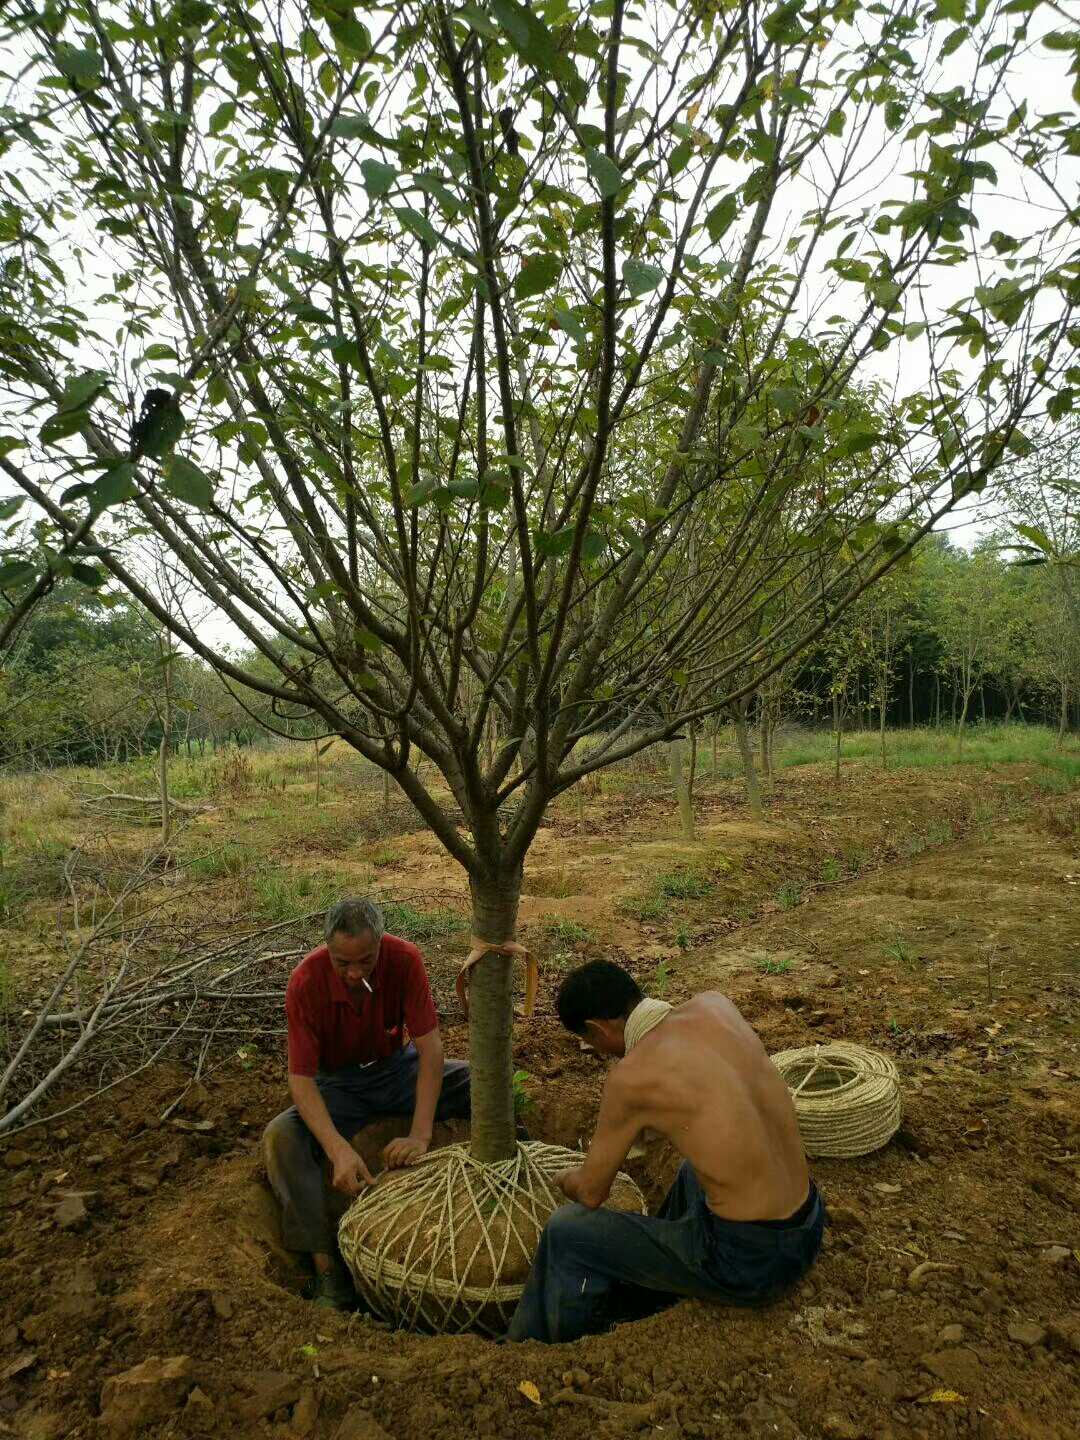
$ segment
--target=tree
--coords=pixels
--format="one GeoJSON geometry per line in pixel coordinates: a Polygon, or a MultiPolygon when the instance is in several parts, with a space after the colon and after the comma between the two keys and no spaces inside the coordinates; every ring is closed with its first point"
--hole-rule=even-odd
{"type": "MultiPolygon", "coordinates": [[[[513,937],[524,859],[549,801],[583,777],[743,699],[820,636],[946,511],[1025,444],[1022,420],[1045,397],[1062,395],[1078,281],[1067,243],[1076,219],[1053,179],[1056,150],[1070,142],[1068,116],[1028,118],[1005,97],[1031,12],[980,8],[957,30],[954,4],[885,4],[852,19],[850,4],[604,6],[495,0],[455,10],[428,0],[372,11],[373,32],[344,0],[270,6],[185,0],[166,11],[77,0],[66,8],[8,7],[16,114],[6,142],[26,179],[10,193],[7,230],[27,239],[22,265],[0,294],[0,372],[14,394],[0,468],[70,543],[93,514],[100,566],[229,683],[309,713],[393,777],[470,878],[475,933],[496,947],[513,937]],[[157,603],[143,577],[138,544],[149,528],[262,662],[258,669],[157,603]],[[983,195],[1020,161],[1039,202],[1013,236],[977,228],[983,195]],[[113,275],[104,297],[124,344],[107,341],[65,296],[65,265],[113,275]],[[450,789],[464,829],[410,762],[418,750],[450,789]],[[885,350],[901,355],[911,389],[885,393],[878,379],[885,350]],[[716,519],[693,567],[673,564],[706,509],[716,519]],[[964,45],[964,83],[939,89],[937,55],[964,45]]],[[[484,1161],[512,1153],[511,959],[492,949],[472,979],[473,1151],[484,1161]]],[[[1053,40],[1045,65],[1069,59],[1071,41],[1053,40]]]]}

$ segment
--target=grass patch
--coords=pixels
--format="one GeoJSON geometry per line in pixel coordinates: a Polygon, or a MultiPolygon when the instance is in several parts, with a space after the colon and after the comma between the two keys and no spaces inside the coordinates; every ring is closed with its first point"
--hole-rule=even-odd
{"type": "Polygon", "coordinates": [[[840,880],[842,875],[842,868],[839,860],[832,858],[828,858],[822,863],[821,872],[821,878],[824,883],[834,883],[840,880]]]}
{"type": "Polygon", "coordinates": [[[786,884],[777,891],[777,901],[782,910],[790,910],[796,907],[802,898],[802,888],[793,884],[786,884]]]}
{"type": "Polygon", "coordinates": [[[215,880],[241,874],[254,864],[255,856],[249,848],[238,843],[229,841],[217,850],[187,857],[184,861],[185,866],[194,879],[215,880]]]}
{"type": "Polygon", "coordinates": [[[259,916],[272,924],[329,908],[340,896],[340,883],[327,875],[297,875],[280,869],[254,873],[252,877],[251,889],[259,916]]]}
{"type": "Polygon", "coordinates": [[[788,959],[764,957],[755,961],[755,969],[761,974],[774,976],[787,974],[791,968],[791,963],[788,959]]]}
{"type": "Polygon", "coordinates": [[[383,845],[375,848],[367,857],[372,865],[378,868],[394,867],[403,863],[406,858],[405,852],[400,848],[389,845],[383,845]]]}
{"type": "Polygon", "coordinates": [[[618,902],[617,909],[625,915],[643,922],[662,922],[667,918],[669,908],[666,898],[661,894],[647,894],[640,896],[629,896],[618,902]]]}
{"type": "Polygon", "coordinates": [[[427,942],[452,935],[466,928],[466,921],[462,916],[448,909],[421,911],[404,902],[388,902],[382,906],[386,930],[414,942],[427,942]]]}
{"type": "MultiPolygon", "coordinates": [[[[1041,725],[990,723],[967,726],[961,746],[952,726],[891,730],[886,732],[886,753],[890,767],[920,769],[962,764],[985,767],[1012,764],[1033,764],[1059,771],[1073,784],[1080,778],[1080,754],[1074,745],[1068,750],[1058,750],[1056,731],[1041,725]]],[[[774,761],[780,767],[832,763],[835,751],[835,738],[828,730],[800,732],[777,743],[774,761]]],[[[844,733],[841,764],[854,760],[881,763],[881,742],[878,730],[844,733]]]]}
{"type": "Polygon", "coordinates": [[[675,899],[692,899],[701,898],[710,893],[714,888],[712,880],[700,871],[692,870],[678,870],[662,874],[655,880],[655,888],[660,895],[675,899]]]}
{"type": "Polygon", "coordinates": [[[594,938],[593,932],[587,927],[573,920],[557,917],[544,923],[544,933],[553,943],[570,945],[587,942],[594,938]]]}

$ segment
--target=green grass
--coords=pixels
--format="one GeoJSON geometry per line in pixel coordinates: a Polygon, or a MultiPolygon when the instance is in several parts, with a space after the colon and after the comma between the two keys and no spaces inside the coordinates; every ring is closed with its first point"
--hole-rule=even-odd
{"type": "Polygon", "coordinates": [[[259,915],[270,924],[329,908],[340,896],[340,883],[327,875],[297,875],[281,870],[255,872],[251,879],[252,898],[259,915]]]}
{"type": "Polygon", "coordinates": [[[821,872],[821,878],[824,883],[834,883],[840,880],[842,873],[842,868],[839,860],[832,858],[828,858],[822,863],[821,872]]]}
{"type": "Polygon", "coordinates": [[[625,897],[617,903],[616,909],[621,913],[643,922],[662,922],[667,918],[669,911],[667,900],[662,894],[646,894],[625,897]]]}
{"type": "Polygon", "coordinates": [[[755,962],[755,967],[759,973],[766,975],[780,975],[787,974],[791,968],[791,962],[786,959],[775,959],[768,957],[763,957],[755,962]]]}
{"type": "Polygon", "coordinates": [[[528,1084],[533,1078],[530,1072],[523,1070],[518,1070],[513,1073],[512,1080],[512,1089],[514,1114],[516,1119],[522,1119],[534,1107],[534,1102],[527,1088],[528,1084]]]}
{"type": "MultiPolygon", "coordinates": [[[[1063,775],[1070,786],[1080,780],[1080,751],[1074,739],[1064,749],[1058,750],[1056,732],[1045,726],[991,723],[967,726],[960,748],[953,727],[887,730],[886,752],[890,768],[929,768],[959,764],[986,767],[1009,764],[1036,764],[1063,775]]],[[[774,760],[778,767],[833,763],[836,738],[827,730],[799,733],[777,744],[774,760]]],[[[842,762],[860,760],[881,763],[881,744],[878,730],[845,733],[842,740],[842,762]]]]}
{"type": "Polygon", "coordinates": [[[685,869],[670,872],[659,875],[655,882],[655,887],[659,894],[669,898],[680,899],[693,899],[703,897],[711,892],[714,887],[711,879],[700,871],[685,869]]]}
{"type": "Polygon", "coordinates": [[[799,903],[802,897],[802,888],[793,884],[786,884],[778,890],[776,898],[782,910],[789,910],[795,908],[799,903]]]}
{"type": "Polygon", "coordinates": [[[185,867],[193,877],[205,880],[214,880],[240,874],[253,865],[255,857],[252,851],[247,847],[238,843],[229,841],[217,850],[186,857],[184,861],[185,867]]]}
{"type": "Polygon", "coordinates": [[[884,957],[911,968],[916,962],[918,957],[908,946],[906,941],[898,934],[883,946],[882,953],[884,957]]]}
{"type": "Polygon", "coordinates": [[[466,921],[462,916],[448,909],[419,911],[407,903],[391,901],[382,905],[386,930],[414,942],[428,942],[455,934],[466,927],[466,921]]]}
{"type": "Polygon", "coordinates": [[[545,922],[544,933],[553,943],[569,945],[587,942],[594,938],[593,932],[587,927],[573,920],[558,917],[545,922]]]}

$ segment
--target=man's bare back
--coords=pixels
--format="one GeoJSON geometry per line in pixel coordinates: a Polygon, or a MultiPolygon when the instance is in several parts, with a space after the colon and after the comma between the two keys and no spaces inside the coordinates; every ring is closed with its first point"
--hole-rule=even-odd
{"type": "Polygon", "coordinates": [[[755,1033],[731,1002],[719,992],[704,992],[674,1009],[617,1064],[607,1080],[601,1110],[601,1125],[607,1119],[618,1128],[652,1129],[667,1138],[694,1169],[714,1214],[735,1221],[786,1220],[807,1200],[809,1175],[790,1093],[755,1033]]]}

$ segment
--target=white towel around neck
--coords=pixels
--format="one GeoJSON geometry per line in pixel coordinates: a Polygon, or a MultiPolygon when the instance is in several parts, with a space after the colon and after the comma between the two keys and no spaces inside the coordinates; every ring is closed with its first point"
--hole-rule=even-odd
{"type": "Polygon", "coordinates": [[[645,998],[634,1008],[626,1019],[624,1032],[625,1052],[629,1053],[635,1045],[666,1018],[673,1008],[671,1004],[657,999],[645,998]]]}

